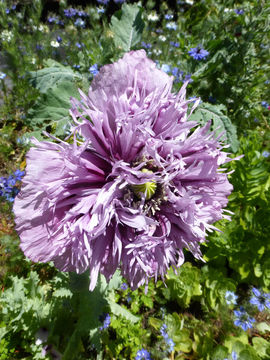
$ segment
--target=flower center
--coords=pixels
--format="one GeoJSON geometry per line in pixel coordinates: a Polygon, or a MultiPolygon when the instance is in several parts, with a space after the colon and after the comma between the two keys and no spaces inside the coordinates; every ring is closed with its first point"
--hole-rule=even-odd
{"type": "MultiPolygon", "coordinates": [[[[155,181],[150,181],[143,184],[136,185],[132,185],[132,189],[135,194],[140,198],[141,198],[141,194],[145,194],[147,200],[151,199],[155,193],[157,188],[157,185],[155,181]]],[[[145,168],[141,170],[144,173],[153,173],[152,171],[145,168]]]]}

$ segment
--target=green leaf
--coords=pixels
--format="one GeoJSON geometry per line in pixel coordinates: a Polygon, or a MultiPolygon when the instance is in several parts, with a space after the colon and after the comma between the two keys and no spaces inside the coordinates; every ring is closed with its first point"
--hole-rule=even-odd
{"type": "Polygon", "coordinates": [[[192,343],[193,343],[189,336],[190,336],[189,330],[185,329],[182,329],[182,330],[178,332],[172,336],[173,340],[175,343],[175,351],[181,351],[185,353],[189,353],[192,349],[192,343]]]}
{"type": "Polygon", "coordinates": [[[49,60],[46,65],[50,66],[34,72],[29,72],[28,79],[31,85],[38,89],[41,93],[45,94],[48,90],[52,88],[57,87],[63,82],[70,82],[74,83],[77,80],[82,80],[82,76],[75,72],[69,67],[64,66],[61,64],[53,60],[49,60]]]}
{"type": "Polygon", "coordinates": [[[267,332],[270,332],[270,325],[268,323],[264,322],[260,322],[260,323],[255,324],[255,326],[259,332],[263,334],[267,332]]]}
{"type": "Polygon", "coordinates": [[[73,333],[71,337],[68,342],[68,344],[63,355],[62,360],[75,360],[78,358],[78,354],[82,345],[81,340],[81,336],[80,332],[76,329],[73,333]]]}
{"type": "Polygon", "coordinates": [[[120,11],[116,12],[112,17],[111,22],[111,29],[114,34],[114,41],[116,46],[121,48],[126,52],[131,50],[141,39],[142,32],[144,27],[144,23],[141,16],[142,14],[142,9],[136,4],[132,5],[124,3],[120,11]]]}
{"type": "Polygon", "coordinates": [[[55,136],[61,136],[65,134],[67,129],[68,124],[70,119],[69,110],[71,106],[70,101],[71,96],[78,98],[79,94],[77,88],[74,83],[66,81],[59,83],[59,86],[50,89],[44,94],[39,98],[34,106],[29,112],[32,127],[36,131],[40,128],[41,132],[45,126],[52,126],[55,136]]]}
{"type": "Polygon", "coordinates": [[[269,359],[270,357],[270,343],[266,340],[262,338],[258,337],[253,337],[252,339],[252,343],[255,350],[258,355],[263,359],[269,359]]]}
{"type": "Polygon", "coordinates": [[[167,280],[166,281],[168,288],[162,289],[164,296],[168,299],[176,300],[180,306],[185,308],[190,304],[192,297],[196,297],[202,295],[202,288],[200,282],[200,274],[199,270],[195,267],[193,267],[190,263],[186,262],[186,263],[182,265],[177,274],[176,275],[171,267],[166,276],[167,280]]]}
{"type": "Polygon", "coordinates": [[[221,139],[231,146],[230,147],[233,152],[237,152],[239,146],[239,142],[237,136],[236,127],[231,121],[226,114],[226,109],[224,105],[214,105],[207,103],[202,103],[197,109],[190,117],[189,120],[197,121],[199,124],[204,125],[210,120],[212,121],[212,125],[211,129],[216,131],[217,135],[224,131],[224,134],[221,139]]]}
{"type": "Polygon", "coordinates": [[[121,316],[130,321],[133,323],[135,323],[139,321],[140,319],[139,317],[134,315],[129,311],[118,304],[114,302],[110,302],[109,304],[110,306],[111,312],[115,315],[121,316]]]}
{"type": "Polygon", "coordinates": [[[214,349],[214,350],[211,357],[212,360],[219,360],[223,359],[228,356],[228,351],[226,347],[219,345],[214,349]]]}

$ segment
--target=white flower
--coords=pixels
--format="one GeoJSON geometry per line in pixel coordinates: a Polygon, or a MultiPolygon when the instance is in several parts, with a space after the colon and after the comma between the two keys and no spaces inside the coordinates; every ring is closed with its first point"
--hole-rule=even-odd
{"type": "Polygon", "coordinates": [[[185,0],[185,2],[189,5],[193,5],[194,3],[194,1],[192,0],[185,0]]]}
{"type": "Polygon", "coordinates": [[[159,41],[160,39],[163,43],[164,42],[166,41],[166,37],[164,35],[160,35],[159,37],[159,41]]]}
{"type": "Polygon", "coordinates": [[[2,30],[1,37],[1,38],[3,41],[10,42],[13,37],[13,33],[11,31],[5,30],[3,32],[2,30]]]}
{"type": "Polygon", "coordinates": [[[43,32],[48,33],[49,29],[47,25],[41,25],[43,24],[39,25],[38,29],[39,31],[45,33],[43,32]]]}
{"type": "Polygon", "coordinates": [[[152,22],[158,21],[159,17],[155,12],[151,12],[147,17],[147,19],[150,21],[154,21],[152,22]]]}
{"type": "Polygon", "coordinates": [[[60,46],[58,42],[56,41],[51,41],[50,45],[53,47],[58,48],[60,46]]]}
{"type": "Polygon", "coordinates": [[[163,52],[159,49],[153,49],[153,53],[158,56],[163,52]]]}

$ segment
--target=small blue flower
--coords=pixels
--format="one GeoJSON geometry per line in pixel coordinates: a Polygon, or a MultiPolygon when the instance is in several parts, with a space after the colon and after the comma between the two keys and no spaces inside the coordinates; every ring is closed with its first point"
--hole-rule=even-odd
{"type": "Polygon", "coordinates": [[[117,4],[121,4],[125,2],[125,0],[115,0],[113,1],[117,4]]]}
{"type": "Polygon", "coordinates": [[[179,42],[170,41],[170,45],[174,47],[179,48],[180,45],[179,42]]]}
{"type": "Polygon", "coordinates": [[[97,13],[99,14],[100,13],[104,13],[105,11],[106,10],[102,7],[98,8],[97,9],[97,13]]]}
{"type": "Polygon", "coordinates": [[[61,43],[62,42],[62,38],[59,36],[58,35],[56,39],[58,43],[61,43]]]}
{"type": "Polygon", "coordinates": [[[169,347],[169,352],[172,352],[174,350],[175,344],[171,338],[169,338],[167,342],[167,343],[169,347]]]}
{"type": "Polygon", "coordinates": [[[175,22],[170,22],[166,24],[166,28],[170,30],[176,30],[177,28],[177,26],[175,22]]]}
{"type": "Polygon", "coordinates": [[[80,69],[81,66],[77,64],[75,64],[74,63],[73,68],[77,70],[80,69]]]}
{"type": "Polygon", "coordinates": [[[16,185],[19,180],[20,182],[23,175],[24,175],[24,171],[16,170],[13,175],[11,175],[8,177],[0,177],[0,196],[6,198],[4,199],[10,202],[13,202],[16,196],[19,192],[19,190],[16,185]]]}
{"type": "MultiPolygon", "coordinates": [[[[269,293],[265,293],[261,291],[260,291],[254,287],[253,286],[252,291],[255,296],[250,299],[250,303],[253,305],[258,306],[256,307],[260,310],[258,311],[262,311],[267,307],[269,310],[270,308],[270,295],[269,293]]],[[[270,154],[270,153],[268,153],[268,157],[270,154]]]]}
{"type": "Polygon", "coordinates": [[[171,66],[167,64],[162,64],[161,69],[163,71],[168,74],[171,70],[171,66]]]}
{"type": "Polygon", "coordinates": [[[0,73],[0,80],[6,79],[5,78],[7,75],[5,73],[1,72],[0,73]]]}
{"type": "Polygon", "coordinates": [[[234,310],[234,313],[236,317],[236,319],[234,322],[235,325],[242,328],[245,332],[246,331],[254,326],[251,324],[255,322],[255,319],[250,317],[247,313],[242,306],[240,306],[240,310],[234,310]]]}
{"type": "Polygon", "coordinates": [[[84,45],[78,42],[76,42],[75,45],[77,48],[81,49],[83,46],[84,45]]]}
{"type": "Polygon", "coordinates": [[[244,14],[244,10],[242,9],[234,9],[234,11],[237,15],[241,15],[244,14]]]}
{"type": "Polygon", "coordinates": [[[109,314],[102,314],[104,315],[100,316],[100,321],[102,321],[103,323],[103,325],[98,329],[102,331],[102,330],[106,329],[110,326],[111,318],[109,314]]]}
{"type": "Polygon", "coordinates": [[[270,84],[270,80],[267,80],[263,83],[267,84],[270,84]]]}
{"type": "Polygon", "coordinates": [[[88,15],[86,12],[82,11],[78,11],[77,14],[79,17],[87,17],[88,15]]]}
{"type": "Polygon", "coordinates": [[[171,352],[174,350],[175,343],[173,341],[169,336],[167,332],[167,325],[165,323],[161,326],[160,331],[160,332],[164,340],[168,346],[168,351],[171,352]]]}
{"type": "Polygon", "coordinates": [[[190,52],[189,50],[188,53],[188,54],[196,60],[202,60],[206,58],[209,54],[209,52],[201,47],[199,46],[195,48],[191,48],[190,52]]]}
{"type": "Polygon", "coordinates": [[[151,43],[145,43],[143,40],[141,43],[141,46],[145,48],[145,49],[149,49],[153,46],[152,45],[151,43]]]}
{"type": "Polygon", "coordinates": [[[50,17],[49,16],[48,21],[50,24],[57,22],[59,20],[55,17],[50,17]]]}
{"type": "Polygon", "coordinates": [[[74,17],[78,14],[78,11],[76,9],[70,8],[68,9],[64,9],[64,15],[69,18],[74,17]]]}
{"type": "Polygon", "coordinates": [[[78,27],[84,28],[85,26],[85,21],[80,18],[77,18],[75,22],[74,23],[75,26],[78,27]]]}
{"type": "Polygon", "coordinates": [[[97,2],[101,4],[106,5],[108,4],[109,0],[97,0],[97,2]]]}
{"type": "Polygon", "coordinates": [[[270,155],[270,153],[267,151],[263,151],[262,154],[263,157],[268,158],[270,155]]]}
{"type": "Polygon", "coordinates": [[[235,305],[237,302],[236,301],[238,297],[234,292],[230,291],[226,291],[225,298],[227,304],[230,305],[235,305]]]}
{"type": "Polygon", "coordinates": [[[150,353],[146,350],[142,348],[141,350],[138,350],[136,355],[135,360],[151,360],[151,358],[150,353]]]}
{"type": "Polygon", "coordinates": [[[261,104],[263,107],[268,108],[269,106],[269,105],[266,101],[262,101],[261,104]]]}
{"type": "Polygon", "coordinates": [[[39,44],[36,44],[36,49],[37,51],[41,51],[43,48],[43,46],[39,44]]]}
{"type": "Polygon", "coordinates": [[[10,9],[6,8],[5,12],[7,13],[5,14],[9,14],[10,13],[10,9]]]}
{"type": "Polygon", "coordinates": [[[184,82],[188,81],[189,82],[193,82],[193,79],[191,78],[192,76],[192,74],[188,74],[190,73],[186,74],[185,79],[184,77],[184,82]]]}
{"type": "Polygon", "coordinates": [[[127,290],[128,289],[128,285],[126,283],[122,283],[121,286],[120,286],[123,291],[127,290]]]}
{"type": "Polygon", "coordinates": [[[96,76],[99,72],[98,68],[98,64],[96,64],[92,65],[89,69],[89,71],[92,75],[96,76]]]}
{"type": "Polygon", "coordinates": [[[14,174],[16,178],[16,180],[19,180],[19,182],[24,175],[25,173],[25,171],[22,171],[18,169],[18,170],[15,171],[14,174]]]}
{"type": "Polygon", "coordinates": [[[165,16],[164,16],[166,20],[170,20],[173,19],[173,15],[171,14],[165,14],[165,16]]]}

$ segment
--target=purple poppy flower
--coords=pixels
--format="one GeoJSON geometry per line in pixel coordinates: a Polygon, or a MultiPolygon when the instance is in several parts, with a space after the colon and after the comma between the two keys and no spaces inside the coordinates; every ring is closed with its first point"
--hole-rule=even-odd
{"type": "Polygon", "coordinates": [[[15,200],[14,210],[16,219],[16,227],[21,239],[21,250],[33,261],[54,261],[56,267],[63,271],[75,271],[79,273],[90,270],[90,291],[95,288],[98,274],[102,272],[108,281],[119,266],[123,277],[127,279],[132,289],[147,283],[149,278],[164,277],[169,266],[180,267],[184,261],[183,248],[188,249],[196,258],[201,259],[200,244],[205,241],[207,231],[217,229],[211,224],[222,218],[230,218],[223,212],[233,187],[228,181],[226,172],[218,167],[231,160],[213,133],[209,131],[210,122],[201,129],[196,122],[187,120],[200,101],[186,100],[186,82],[178,94],[171,93],[173,78],[157,68],[155,63],[147,58],[144,49],[125,54],[118,62],[102,67],[94,79],[87,95],[80,91],[81,100],[72,99],[71,113],[74,123],[74,144],[55,139],[57,143],[33,140],[34,145],[27,154],[27,165],[21,192],[15,200]],[[76,133],[81,135],[77,141],[76,133]]]}

